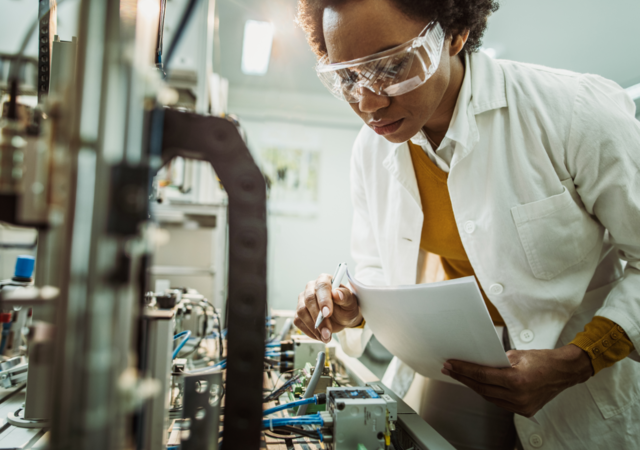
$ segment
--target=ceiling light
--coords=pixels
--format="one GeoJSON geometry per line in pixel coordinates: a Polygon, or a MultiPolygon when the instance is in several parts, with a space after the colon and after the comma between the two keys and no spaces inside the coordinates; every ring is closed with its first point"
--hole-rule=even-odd
{"type": "Polygon", "coordinates": [[[249,20],[245,23],[241,70],[243,73],[251,75],[263,75],[267,72],[269,63],[274,29],[273,28],[273,23],[249,20]]]}
{"type": "Polygon", "coordinates": [[[640,84],[636,84],[625,89],[625,90],[628,94],[634,101],[640,98],[640,84]]]}

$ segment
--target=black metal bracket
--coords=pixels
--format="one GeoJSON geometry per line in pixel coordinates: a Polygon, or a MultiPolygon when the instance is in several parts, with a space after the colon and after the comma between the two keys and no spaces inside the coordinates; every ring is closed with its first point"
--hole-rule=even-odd
{"type": "Polygon", "coordinates": [[[181,435],[183,450],[218,450],[218,438],[220,403],[224,391],[222,385],[222,377],[220,372],[216,373],[187,375],[184,378],[184,418],[188,426],[188,432],[181,435]]]}
{"type": "Polygon", "coordinates": [[[234,124],[225,119],[166,109],[155,112],[164,115],[161,150],[163,164],[178,156],[210,162],[228,194],[229,240],[228,316],[227,375],[223,444],[226,449],[259,449],[260,437],[262,418],[262,380],[265,335],[265,320],[267,300],[266,267],[267,254],[266,187],[264,179],[234,124]]]}

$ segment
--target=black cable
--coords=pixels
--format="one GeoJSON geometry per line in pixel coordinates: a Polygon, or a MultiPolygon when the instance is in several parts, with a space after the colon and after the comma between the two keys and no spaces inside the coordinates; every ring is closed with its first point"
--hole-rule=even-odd
{"type": "Polygon", "coordinates": [[[285,372],[283,372],[281,373],[274,384],[274,386],[272,390],[271,388],[269,395],[266,397],[268,397],[276,390],[278,383],[282,377],[282,376],[292,372],[294,371],[293,369],[285,372]]]}
{"type": "Polygon", "coordinates": [[[163,63],[165,72],[167,72],[169,67],[170,62],[176,49],[179,42],[192,15],[198,0],[189,0],[189,2],[185,8],[180,21],[179,25],[175,33],[167,51],[163,63]]]}
{"type": "Polygon", "coordinates": [[[280,396],[284,391],[300,378],[301,375],[297,375],[289,380],[279,388],[276,391],[275,387],[273,392],[263,399],[263,402],[268,402],[273,400],[280,396]]]}
{"type": "Polygon", "coordinates": [[[218,328],[218,341],[219,359],[221,360],[223,357],[223,350],[222,329],[221,318],[220,314],[215,307],[215,306],[212,305],[217,322],[218,328]]]}
{"type": "MultiPolygon", "coordinates": [[[[292,426],[279,426],[277,427],[273,427],[273,430],[287,431],[287,432],[316,440],[319,440],[319,434],[316,432],[299,428],[292,426]]],[[[269,436],[273,437],[277,436],[276,434],[272,434],[269,436]]],[[[290,437],[283,436],[282,439],[287,439],[290,437]]]]}
{"type": "Polygon", "coordinates": [[[391,442],[394,448],[394,450],[404,450],[403,446],[400,443],[397,429],[392,431],[391,432],[391,442]]]}

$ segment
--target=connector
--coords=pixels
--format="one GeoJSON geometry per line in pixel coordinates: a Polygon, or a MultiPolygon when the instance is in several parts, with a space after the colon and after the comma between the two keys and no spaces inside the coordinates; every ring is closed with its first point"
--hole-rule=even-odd
{"type": "Polygon", "coordinates": [[[318,413],[321,418],[322,418],[323,422],[323,429],[326,428],[333,428],[333,417],[329,412],[325,411],[322,411],[318,413]]]}

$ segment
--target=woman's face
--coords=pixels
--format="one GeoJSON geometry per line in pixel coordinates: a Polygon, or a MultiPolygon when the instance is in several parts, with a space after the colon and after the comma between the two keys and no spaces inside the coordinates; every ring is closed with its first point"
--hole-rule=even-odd
{"type": "MultiPolygon", "coordinates": [[[[340,6],[325,9],[323,17],[323,31],[329,58],[332,63],[347,61],[367,56],[402,44],[418,36],[427,24],[424,20],[415,20],[406,16],[388,0],[369,0],[367,1],[350,1],[340,6]]],[[[405,94],[394,97],[379,96],[364,88],[364,95],[361,102],[349,104],[368,126],[391,142],[399,143],[407,141],[419,131],[436,112],[449,85],[450,75],[449,39],[446,39],[440,63],[436,72],[421,86],[405,94]]]]}

